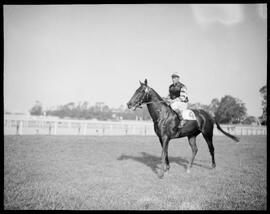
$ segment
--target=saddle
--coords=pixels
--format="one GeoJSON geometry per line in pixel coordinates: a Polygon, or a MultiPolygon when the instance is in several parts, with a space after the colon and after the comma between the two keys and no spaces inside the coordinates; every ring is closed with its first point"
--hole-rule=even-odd
{"type": "Polygon", "coordinates": [[[188,109],[182,111],[182,115],[179,115],[180,113],[181,112],[177,111],[176,112],[179,116],[181,118],[183,118],[183,120],[197,120],[195,114],[192,110],[188,109]]]}

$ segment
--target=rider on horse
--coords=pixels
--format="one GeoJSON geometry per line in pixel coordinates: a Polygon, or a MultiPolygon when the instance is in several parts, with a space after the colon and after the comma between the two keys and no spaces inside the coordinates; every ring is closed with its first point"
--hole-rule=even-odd
{"type": "Polygon", "coordinates": [[[169,94],[167,98],[169,102],[171,107],[179,116],[181,122],[180,123],[180,127],[182,127],[184,125],[185,121],[183,118],[182,114],[183,110],[186,110],[187,108],[188,100],[189,102],[187,95],[187,89],[185,85],[179,81],[180,77],[178,73],[176,72],[171,75],[173,84],[172,83],[169,87],[169,94]]]}

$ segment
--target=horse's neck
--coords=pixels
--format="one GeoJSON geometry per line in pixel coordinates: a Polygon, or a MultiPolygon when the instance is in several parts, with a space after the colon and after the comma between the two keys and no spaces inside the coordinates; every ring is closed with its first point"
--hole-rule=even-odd
{"type": "Polygon", "coordinates": [[[156,103],[151,103],[147,104],[147,107],[151,117],[154,122],[157,122],[161,117],[161,113],[162,109],[161,105],[159,105],[156,103]]]}
{"type": "Polygon", "coordinates": [[[160,118],[161,120],[162,115],[165,115],[160,113],[163,112],[167,110],[169,110],[169,108],[164,102],[162,98],[152,89],[149,99],[149,103],[147,104],[148,110],[154,122],[157,122],[160,118]]]}

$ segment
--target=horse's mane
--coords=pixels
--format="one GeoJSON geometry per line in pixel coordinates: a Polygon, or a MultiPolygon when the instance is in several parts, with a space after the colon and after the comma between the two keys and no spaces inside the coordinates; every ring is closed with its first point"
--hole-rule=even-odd
{"type": "Polygon", "coordinates": [[[164,100],[162,98],[153,88],[149,87],[155,96],[158,97],[159,100],[164,100]]]}
{"type": "Polygon", "coordinates": [[[163,102],[161,103],[165,105],[170,108],[172,107],[166,103],[168,102],[166,102],[153,88],[149,87],[151,92],[154,94],[152,95],[154,95],[161,101],[165,101],[163,102]]]}

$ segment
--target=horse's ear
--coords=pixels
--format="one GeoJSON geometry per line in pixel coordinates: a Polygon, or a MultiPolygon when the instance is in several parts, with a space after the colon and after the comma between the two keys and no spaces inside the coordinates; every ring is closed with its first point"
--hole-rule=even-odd
{"type": "Polygon", "coordinates": [[[140,81],[139,80],[140,85],[142,85],[144,84],[140,81]]]}
{"type": "Polygon", "coordinates": [[[147,87],[147,79],[145,79],[144,83],[147,87]]]}

